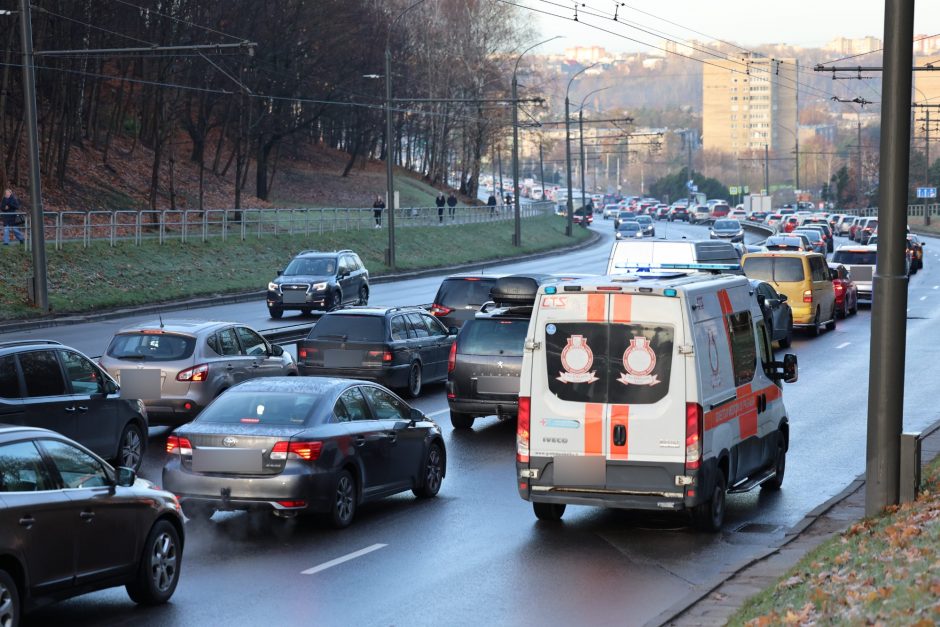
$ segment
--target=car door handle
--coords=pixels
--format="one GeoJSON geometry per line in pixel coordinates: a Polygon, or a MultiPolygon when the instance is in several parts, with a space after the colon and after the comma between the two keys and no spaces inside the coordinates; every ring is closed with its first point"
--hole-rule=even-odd
{"type": "Polygon", "coordinates": [[[390,442],[390,443],[394,443],[397,439],[397,434],[393,433],[388,433],[384,435],[384,438],[390,442]]]}
{"type": "Polygon", "coordinates": [[[64,410],[65,411],[69,413],[73,413],[76,411],[76,407],[74,406],[70,407],[65,407],[64,410]]]}
{"type": "Polygon", "coordinates": [[[78,406],[77,409],[81,412],[86,412],[88,411],[88,407],[86,406],[78,406]]]}
{"type": "Polygon", "coordinates": [[[355,436],[354,438],[354,442],[356,446],[363,446],[365,442],[365,437],[360,435],[361,436],[355,436]]]}
{"type": "Polygon", "coordinates": [[[31,527],[35,523],[35,519],[31,516],[27,515],[19,519],[19,524],[27,528],[31,527]]]}
{"type": "Polygon", "coordinates": [[[91,511],[83,511],[79,514],[81,519],[86,522],[90,522],[95,518],[95,513],[91,511]]]}

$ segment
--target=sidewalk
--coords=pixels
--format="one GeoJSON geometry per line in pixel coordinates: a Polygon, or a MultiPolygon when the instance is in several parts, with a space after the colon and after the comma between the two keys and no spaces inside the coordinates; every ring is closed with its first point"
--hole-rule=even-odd
{"type": "MultiPolygon", "coordinates": [[[[802,521],[789,530],[778,545],[770,547],[748,563],[718,575],[715,580],[692,590],[687,596],[647,624],[683,627],[723,626],[750,597],[775,584],[777,580],[809,552],[828,539],[842,532],[865,516],[865,476],[860,476],[839,494],[807,514],[802,521]]],[[[925,466],[940,454],[940,420],[923,431],[921,455],[921,466],[925,466]]]]}

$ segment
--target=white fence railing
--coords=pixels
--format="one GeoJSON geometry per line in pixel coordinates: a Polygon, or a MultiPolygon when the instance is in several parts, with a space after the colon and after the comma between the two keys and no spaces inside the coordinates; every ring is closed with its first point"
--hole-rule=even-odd
{"type": "MultiPolygon", "coordinates": [[[[107,241],[113,246],[120,242],[131,242],[138,246],[144,241],[156,241],[161,244],[171,241],[189,242],[194,241],[204,242],[211,238],[243,240],[270,236],[322,234],[326,232],[353,231],[375,228],[377,223],[384,229],[388,227],[388,210],[383,210],[380,219],[376,219],[373,208],[274,208],[270,209],[151,210],[81,211],[48,212],[44,216],[44,238],[58,250],[67,242],[79,242],[86,248],[93,242],[107,241]]],[[[511,207],[470,206],[439,209],[435,207],[399,208],[395,210],[395,228],[445,226],[510,221],[515,217],[511,207]]],[[[520,211],[523,219],[552,213],[552,202],[524,203],[520,211]]],[[[1,216],[23,216],[26,224],[16,227],[26,235],[27,247],[30,242],[31,219],[27,213],[5,213],[1,216]]]]}

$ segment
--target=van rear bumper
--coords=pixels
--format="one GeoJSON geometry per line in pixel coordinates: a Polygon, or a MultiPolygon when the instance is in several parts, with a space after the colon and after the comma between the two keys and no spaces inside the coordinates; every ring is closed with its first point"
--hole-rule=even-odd
{"type": "Polygon", "coordinates": [[[680,511],[686,509],[685,499],[681,491],[673,494],[665,493],[661,495],[641,495],[617,493],[602,493],[576,490],[565,488],[552,488],[547,491],[531,489],[527,500],[534,502],[580,505],[617,509],[671,511],[680,511]]]}

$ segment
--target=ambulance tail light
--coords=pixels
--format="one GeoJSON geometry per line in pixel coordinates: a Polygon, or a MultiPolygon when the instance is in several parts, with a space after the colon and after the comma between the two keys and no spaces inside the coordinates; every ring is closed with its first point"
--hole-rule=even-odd
{"type": "Polygon", "coordinates": [[[812,303],[813,301],[813,295],[812,290],[804,290],[803,295],[803,302],[806,303],[812,303]]]}
{"type": "Polygon", "coordinates": [[[700,469],[701,459],[701,451],[703,436],[703,410],[701,405],[696,403],[687,403],[686,408],[686,459],[685,463],[686,473],[700,469]]]}
{"type": "Polygon", "coordinates": [[[530,397],[524,397],[520,396],[518,403],[517,434],[517,461],[523,463],[529,463],[530,419],[530,397]]]}

